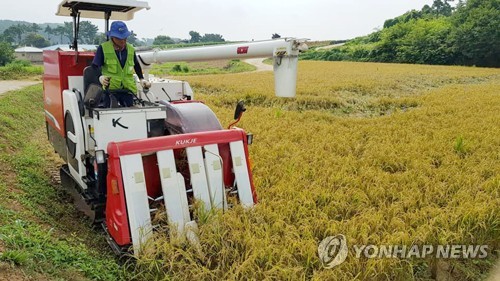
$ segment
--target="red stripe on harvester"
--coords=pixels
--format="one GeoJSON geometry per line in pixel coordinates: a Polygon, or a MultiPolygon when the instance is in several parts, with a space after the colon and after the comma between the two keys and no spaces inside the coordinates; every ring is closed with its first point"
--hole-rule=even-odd
{"type": "Polygon", "coordinates": [[[248,52],[249,47],[247,46],[243,47],[238,47],[237,50],[237,54],[247,54],[248,52]]]}
{"type": "Polygon", "coordinates": [[[118,157],[126,155],[151,153],[164,150],[185,148],[189,147],[202,146],[212,144],[226,143],[243,140],[246,140],[246,133],[240,129],[233,129],[229,130],[222,130],[175,135],[165,136],[143,139],[120,142],[109,142],[107,150],[111,159],[113,157],[118,157]]]}

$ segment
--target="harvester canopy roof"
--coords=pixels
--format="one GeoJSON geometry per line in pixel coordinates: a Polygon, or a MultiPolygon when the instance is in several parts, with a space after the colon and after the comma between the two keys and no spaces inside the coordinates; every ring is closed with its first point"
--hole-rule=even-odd
{"type": "Polygon", "coordinates": [[[110,20],[119,20],[126,21],[134,18],[134,13],[143,9],[151,9],[146,1],[124,0],[87,0],[83,1],[71,0],[63,0],[59,6],[56,15],[61,16],[70,16],[73,10],[80,12],[80,17],[85,18],[94,18],[103,19],[106,12],[111,12],[110,20]]]}

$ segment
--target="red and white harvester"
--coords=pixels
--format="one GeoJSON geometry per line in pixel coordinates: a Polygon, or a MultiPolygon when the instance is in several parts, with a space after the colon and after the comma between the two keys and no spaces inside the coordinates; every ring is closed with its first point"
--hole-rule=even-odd
{"type": "MultiPolygon", "coordinates": [[[[48,138],[65,163],[60,170],[62,186],[72,193],[78,206],[96,223],[101,223],[109,237],[108,242],[116,253],[127,253],[132,245],[133,254],[137,254],[153,232],[152,217],[159,209],[167,213],[169,234],[180,237],[196,229],[192,206],[196,200],[206,211],[216,208],[226,209],[235,201],[248,208],[258,203],[249,163],[248,146],[252,141],[252,135],[239,128],[224,129],[212,111],[201,102],[193,99],[193,93],[188,83],[183,81],[152,79],[152,86],[149,90],[141,88],[138,81],[138,91],[135,105],[131,107],[118,107],[104,108],[87,96],[89,92],[101,87],[95,69],[90,66],[94,56],[94,52],[79,52],[77,41],[80,17],[89,18],[104,18],[107,31],[109,26],[109,20],[132,20],[136,11],[150,8],[147,2],[131,0],[64,0],[59,6],[57,15],[73,17],[74,27],[73,51],[44,51],[44,105],[48,138]]],[[[289,38],[254,42],[137,53],[146,77],[152,63],[274,57],[275,91],[278,96],[293,97],[295,93],[298,53],[307,47],[302,40],[289,38]]],[[[235,119],[239,119],[244,108],[240,102],[235,114],[235,119]]]]}

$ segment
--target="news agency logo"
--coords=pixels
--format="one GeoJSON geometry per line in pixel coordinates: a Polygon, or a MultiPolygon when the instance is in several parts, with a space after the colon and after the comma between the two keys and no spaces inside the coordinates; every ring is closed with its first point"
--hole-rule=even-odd
{"type": "Polygon", "coordinates": [[[323,267],[329,269],[341,264],[346,260],[348,253],[348,248],[346,239],[344,235],[340,234],[335,236],[330,236],[322,240],[318,248],[318,254],[322,263],[323,267]]]}
{"type": "MultiPolygon", "coordinates": [[[[355,258],[379,259],[384,258],[412,259],[416,258],[421,259],[429,258],[446,259],[482,259],[487,258],[490,249],[488,245],[414,245],[410,246],[402,245],[353,245],[352,250],[355,258]]],[[[347,258],[349,251],[346,239],[344,235],[339,234],[335,236],[330,236],[322,240],[318,247],[318,254],[323,267],[328,269],[342,264],[347,258]]]]}
{"type": "Polygon", "coordinates": [[[405,259],[418,258],[422,259],[430,257],[440,259],[485,259],[488,255],[488,245],[436,245],[438,246],[430,245],[414,245],[410,246],[400,245],[360,245],[362,246],[354,245],[354,249],[356,258],[359,258],[363,256],[367,258],[396,258],[405,259]]]}

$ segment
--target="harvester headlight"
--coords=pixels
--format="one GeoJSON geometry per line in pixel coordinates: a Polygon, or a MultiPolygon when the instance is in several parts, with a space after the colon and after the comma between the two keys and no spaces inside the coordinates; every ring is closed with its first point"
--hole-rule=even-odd
{"type": "Polygon", "coordinates": [[[248,145],[251,145],[253,142],[253,134],[251,133],[247,133],[247,141],[248,145]]]}
{"type": "Polygon", "coordinates": [[[106,158],[105,156],[105,152],[102,150],[97,150],[95,153],[96,161],[98,164],[102,164],[105,163],[106,158]]]}

